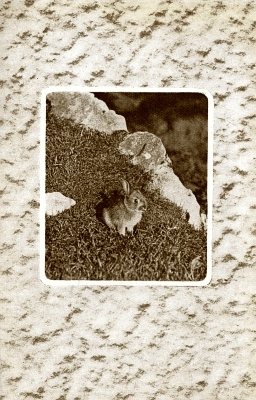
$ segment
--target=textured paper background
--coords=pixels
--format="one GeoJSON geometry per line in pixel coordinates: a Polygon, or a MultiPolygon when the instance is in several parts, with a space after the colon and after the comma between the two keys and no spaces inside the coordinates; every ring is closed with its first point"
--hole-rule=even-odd
{"type": "Polygon", "coordinates": [[[255,397],[256,384],[253,380],[253,364],[255,360],[255,271],[252,266],[255,259],[255,207],[253,201],[255,186],[255,138],[255,111],[253,79],[255,75],[255,2],[251,1],[105,1],[26,1],[2,1],[1,64],[1,100],[3,115],[1,139],[1,246],[2,310],[1,399],[95,400],[126,399],[251,399],[255,397]],[[108,85],[204,88],[211,92],[215,102],[213,242],[213,280],[206,288],[185,288],[79,287],[56,288],[44,286],[38,279],[39,249],[39,127],[41,90],[51,85],[108,85]]]}

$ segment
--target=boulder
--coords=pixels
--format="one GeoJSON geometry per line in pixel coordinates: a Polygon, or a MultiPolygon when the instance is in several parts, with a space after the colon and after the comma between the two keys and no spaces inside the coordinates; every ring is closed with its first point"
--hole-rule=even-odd
{"type": "Polygon", "coordinates": [[[171,166],[171,161],[168,156],[160,138],[149,132],[136,132],[128,135],[119,145],[119,151],[123,154],[129,156],[132,163],[141,165],[146,171],[151,171],[152,175],[152,181],[150,185],[151,188],[159,189],[162,196],[179,206],[183,209],[184,213],[187,213],[189,217],[189,223],[191,224],[197,229],[201,228],[202,222],[200,215],[200,207],[192,191],[184,187],[180,180],[175,174],[171,166]]]}
{"type": "Polygon", "coordinates": [[[200,213],[200,206],[197,201],[195,196],[191,190],[186,188],[181,182],[179,178],[175,174],[172,168],[171,169],[169,165],[165,164],[156,166],[153,172],[152,187],[159,189],[162,196],[166,198],[177,205],[182,208],[185,214],[188,214],[188,219],[189,223],[193,225],[197,229],[201,229],[202,223],[200,213]]]}
{"type": "Polygon", "coordinates": [[[119,150],[121,153],[131,157],[132,164],[139,164],[147,171],[154,169],[156,165],[160,165],[165,161],[166,157],[166,151],[164,146],[160,138],[151,133],[147,132],[137,132],[127,135],[124,141],[121,142],[119,146],[119,150]]]}
{"type": "Polygon", "coordinates": [[[85,127],[110,134],[115,131],[120,130],[127,130],[126,122],[124,117],[115,113],[115,111],[108,109],[106,103],[96,98],[93,93],[71,92],[55,92],[47,94],[47,99],[50,103],[51,112],[60,117],[71,119],[76,123],[84,125],[85,127]]]}

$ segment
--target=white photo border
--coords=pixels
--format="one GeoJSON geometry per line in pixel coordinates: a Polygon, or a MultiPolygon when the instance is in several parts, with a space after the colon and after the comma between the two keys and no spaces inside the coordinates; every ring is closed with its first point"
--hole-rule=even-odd
{"type": "Polygon", "coordinates": [[[209,91],[199,88],[179,88],[167,87],[163,88],[155,87],[136,87],[110,86],[88,87],[72,86],[51,86],[42,90],[41,97],[40,134],[40,205],[40,210],[39,214],[40,222],[40,249],[39,272],[39,277],[43,284],[50,286],[120,286],[184,286],[191,287],[208,285],[212,278],[212,225],[213,179],[213,147],[214,125],[214,104],[213,97],[209,91]],[[45,211],[46,207],[45,198],[45,188],[46,166],[45,160],[46,148],[46,99],[47,95],[54,92],[77,92],[81,93],[110,92],[128,92],[151,93],[196,93],[205,95],[208,100],[208,134],[207,177],[207,273],[205,278],[200,281],[129,281],[107,280],[52,280],[46,277],[45,270],[45,211]]]}

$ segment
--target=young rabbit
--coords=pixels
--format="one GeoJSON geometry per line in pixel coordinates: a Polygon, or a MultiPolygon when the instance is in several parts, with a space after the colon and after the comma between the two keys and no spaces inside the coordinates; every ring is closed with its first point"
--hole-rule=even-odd
{"type": "Polygon", "coordinates": [[[126,230],[132,233],[134,228],[141,220],[143,211],[145,211],[147,207],[147,203],[145,198],[139,190],[135,190],[131,191],[129,183],[125,180],[122,180],[122,186],[125,193],[124,198],[119,200],[111,206],[103,209],[103,219],[107,226],[111,229],[117,230],[119,234],[125,236],[126,230]]]}

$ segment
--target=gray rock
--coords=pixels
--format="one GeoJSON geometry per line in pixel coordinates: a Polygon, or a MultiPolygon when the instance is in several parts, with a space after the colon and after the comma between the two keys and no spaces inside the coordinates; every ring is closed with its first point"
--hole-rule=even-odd
{"type": "Polygon", "coordinates": [[[71,92],[55,92],[48,94],[47,99],[49,99],[51,103],[51,112],[60,117],[68,118],[77,123],[82,124],[86,127],[110,134],[117,130],[127,130],[126,122],[124,117],[115,113],[115,111],[108,109],[106,103],[96,98],[93,93],[71,92]]]}
{"type": "Polygon", "coordinates": [[[200,206],[197,201],[195,196],[191,190],[186,188],[175,174],[172,168],[166,163],[166,164],[156,166],[153,172],[152,187],[159,189],[162,196],[166,198],[172,202],[176,204],[183,209],[184,213],[188,213],[189,217],[189,223],[193,225],[197,229],[201,229],[202,223],[200,213],[200,206]]]}
{"type": "Polygon", "coordinates": [[[200,215],[200,207],[194,195],[191,190],[186,188],[175,174],[171,166],[171,161],[167,155],[165,148],[162,143],[161,139],[157,137],[153,134],[148,132],[136,132],[129,135],[119,144],[119,151],[123,154],[129,156],[132,163],[136,165],[139,164],[147,171],[152,171],[152,177],[151,188],[158,188],[162,196],[181,207],[185,213],[189,213],[189,222],[197,229],[201,228],[202,223],[200,215]]]}
{"type": "Polygon", "coordinates": [[[120,143],[119,147],[119,151],[123,154],[130,156],[131,160],[134,165],[139,164],[147,171],[154,169],[156,165],[160,165],[165,161],[166,157],[166,152],[165,148],[162,143],[161,139],[151,133],[147,132],[136,132],[127,136],[124,141],[120,143]]]}
{"type": "Polygon", "coordinates": [[[76,201],[63,195],[62,193],[58,192],[54,192],[50,193],[46,193],[45,195],[45,199],[46,207],[45,213],[50,216],[54,216],[70,208],[76,204],[76,201]]]}

